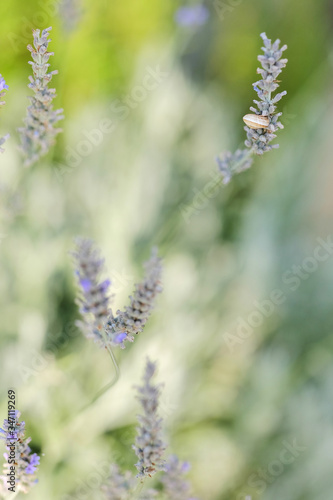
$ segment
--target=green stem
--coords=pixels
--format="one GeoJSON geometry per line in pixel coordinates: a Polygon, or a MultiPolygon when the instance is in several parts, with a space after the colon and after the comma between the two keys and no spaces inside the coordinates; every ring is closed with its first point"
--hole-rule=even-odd
{"type": "Polygon", "coordinates": [[[133,500],[138,499],[141,492],[143,488],[144,482],[144,480],[140,480],[137,485],[133,492],[133,500]]]}
{"type": "Polygon", "coordinates": [[[112,380],[99,391],[97,393],[92,400],[79,411],[78,414],[82,413],[84,411],[92,405],[104,394],[112,387],[116,384],[120,377],[120,369],[112,349],[110,345],[107,342],[103,332],[102,331],[102,335],[105,342],[105,347],[107,350],[114,366],[115,372],[115,374],[112,380]]]}

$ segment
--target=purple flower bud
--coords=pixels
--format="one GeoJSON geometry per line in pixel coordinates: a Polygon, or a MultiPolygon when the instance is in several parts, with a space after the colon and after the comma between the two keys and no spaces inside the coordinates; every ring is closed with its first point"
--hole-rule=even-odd
{"type": "Polygon", "coordinates": [[[1,75],[0,78],[0,92],[4,90],[8,90],[9,88],[9,87],[6,83],[4,78],[1,75]]]}
{"type": "Polygon", "coordinates": [[[115,334],[114,341],[116,344],[120,344],[125,340],[127,336],[126,332],[122,332],[120,333],[116,335],[115,334]]]}
{"type": "Polygon", "coordinates": [[[92,284],[90,280],[86,278],[82,278],[81,280],[80,278],[80,284],[82,288],[85,293],[89,292],[92,286],[92,284]]]}

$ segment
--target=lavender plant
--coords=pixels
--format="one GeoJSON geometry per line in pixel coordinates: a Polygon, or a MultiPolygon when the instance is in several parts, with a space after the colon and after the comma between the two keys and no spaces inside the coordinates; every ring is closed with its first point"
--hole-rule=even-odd
{"type": "Polygon", "coordinates": [[[234,154],[227,152],[221,157],[217,158],[218,167],[223,177],[223,184],[229,183],[233,175],[241,172],[251,167],[254,155],[262,155],[266,152],[279,147],[278,143],[271,146],[270,142],[276,137],[276,132],[284,127],[279,120],[282,113],[275,113],[276,109],[276,103],[288,92],[284,91],[272,97],[272,95],[279,86],[277,82],[277,78],[287,63],[287,59],[282,59],[282,55],[288,46],[284,45],[280,48],[280,40],[278,39],[272,44],[271,40],[267,38],[266,33],[260,35],[263,40],[264,44],[263,50],[264,54],[257,57],[263,68],[257,68],[257,73],[261,75],[261,79],[253,84],[254,89],[257,93],[259,100],[253,101],[257,108],[250,106],[250,110],[256,115],[247,115],[247,117],[254,117],[249,121],[244,116],[244,120],[248,125],[252,120],[253,124],[243,127],[247,134],[247,138],[245,142],[247,149],[238,149],[234,154]]]}
{"type": "Polygon", "coordinates": [[[180,462],[179,458],[175,455],[171,455],[166,463],[165,472],[161,480],[162,484],[164,485],[164,489],[166,496],[169,500],[196,500],[190,497],[190,483],[184,479],[184,475],[188,472],[190,468],[190,464],[187,462],[180,462]]]}
{"type": "Polygon", "coordinates": [[[158,414],[160,393],[162,385],[153,383],[153,378],[156,373],[156,363],[147,359],[143,379],[143,384],[137,388],[138,393],[137,397],[141,404],[143,412],[138,418],[139,423],[135,443],[133,448],[138,458],[136,465],[138,473],[135,477],[140,481],[136,481],[131,472],[121,472],[118,466],[113,464],[110,469],[110,475],[106,484],[102,486],[102,491],[106,500],[167,500],[196,500],[190,497],[190,484],[184,480],[184,476],[189,469],[189,464],[180,462],[176,455],[171,455],[167,461],[163,460],[166,447],[162,437],[162,420],[158,414]],[[159,489],[151,488],[142,491],[146,479],[155,475],[159,470],[161,473],[159,489]]]}
{"type": "Polygon", "coordinates": [[[15,410],[15,415],[4,420],[3,429],[0,429],[1,439],[5,440],[7,452],[4,455],[6,461],[4,465],[3,477],[10,486],[9,491],[16,492],[20,491],[26,493],[28,493],[33,485],[38,482],[36,475],[40,459],[36,453],[31,453],[32,449],[28,446],[32,438],[24,438],[25,434],[25,421],[19,422],[20,412],[15,410]],[[13,467],[12,463],[15,467],[15,478],[14,485],[8,479],[13,467]]]}
{"type": "Polygon", "coordinates": [[[145,372],[143,378],[143,385],[138,387],[138,398],[141,404],[143,410],[143,414],[138,416],[139,426],[137,429],[137,437],[133,448],[139,460],[135,465],[138,471],[137,478],[143,479],[147,477],[152,477],[158,470],[165,470],[165,463],[163,456],[166,446],[162,439],[162,420],[158,415],[158,408],[161,385],[153,385],[152,379],[156,371],[156,363],[151,362],[148,358],[146,365],[145,372]]]}
{"type": "Polygon", "coordinates": [[[76,27],[82,15],[82,9],[81,0],[61,0],[59,7],[59,11],[61,20],[64,28],[67,33],[72,32],[76,27]]]}
{"type": "Polygon", "coordinates": [[[59,120],[63,119],[63,109],[53,110],[52,100],[56,97],[55,89],[47,87],[52,78],[59,71],[55,70],[48,73],[49,63],[48,65],[49,57],[55,54],[47,51],[50,40],[48,38],[51,27],[43,30],[41,35],[39,29],[33,30],[33,47],[29,44],[27,48],[31,53],[33,61],[28,62],[32,65],[33,73],[33,77],[29,76],[30,83],[27,86],[34,91],[35,96],[29,98],[31,103],[27,110],[27,115],[24,120],[25,126],[18,129],[21,139],[20,149],[24,158],[24,165],[29,166],[38,161],[40,157],[45,156],[55,141],[56,135],[61,132],[61,128],[56,128],[55,125],[59,120]]]}
{"type": "Polygon", "coordinates": [[[118,310],[115,316],[110,308],[111,297],[108,291],[111,284],[111,280],[101,280],[100,276],[104,267],[104,259],[100,258],[100,253],[91,240],[82,238],[76,238],[76,250],[72,253],[74,257],[79,288],[79,296],[77,300],[83,320],[76,323],[87,338],[91,338],[102,347],[110,347],[118,346],[123,349],[126,341],[134,341],[133,334],[137,334],[142,331],[154,307],[156,295],[162,291],[160,281],[162,268],[160,259],[157,255],[157,250],[153,249],[151,257],[145,264],[145,276],[142,282],[136,284],[134,294],[130,298],[130,305],[122,311],[118,310]]]}
{"type": "MultiPolygon", "coordinates": [[[[5,91],[9,89],[9,88],[1,74],[0,75],[0,106],[4,105],[6,103],[2,100],[5,94],[5,91]]],[[[9,137],[9,134],[6,134],[6,135],[0,138],[0,152],[4,152],[4,149],[1,147],[9,137]]]]}

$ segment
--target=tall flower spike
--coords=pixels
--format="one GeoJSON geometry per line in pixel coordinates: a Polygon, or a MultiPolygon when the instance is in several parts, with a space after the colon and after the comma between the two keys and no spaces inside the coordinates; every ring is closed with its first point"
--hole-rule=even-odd
{"type": "Polygon", "coordinates": [[[166,464],[165,471],[161,480],[164,487],[164,491],[168,500],[196,500],[190,497],[190,484],[188,481],[184,480],[183,476],[189,471],[190,467],[189,462],[180,462],[176,455],[171,455],[168,460],[166,464]]]}
{"type": "MultiPolygon", "coordinates": [[[[5,94],[5,91],[9,89],[9,88],[1,74],[0,75],[0,106],[4,105],[6,103],[2,100],[5,94]]],[[[9,134],[6,134],[6,135],[0,138],[0,152],[4,152],[4,149],[1,147],[9,137],[9,134]]]]}
{"type": "Polygon", "coordinates": [[[132,473],[128,471],[124,473],[121,473],[117,465],[113,464],[110,469],[110,475],[107,480],[107,483],[102,486],[101,489],[106,500],[130,500],[131,496],[131,492],[135,485],[135,480],[132,476],[132,473]]]}
{"type": "Polygon", "coordinates": [[[156,248],[153,248],[150,259],[144,264],[145,270],[145,276],[142,282],[136,284],[133,296],[130,296],[130,306],[126,307],[124,311],[117,310],[117,315],[115,318],[111,313],[107,323],[106,330],[107,335],[111,342],[118,337],[117,342],[123,349],[124,345],[123,340],[133,341],[133,334],[138,334],[142,331],[154,307],[157,294],[162,291],[161,280],[162,267],[161,262],[161,258],[158,257],[156,248]]]}
{"type": "Polygon", "coordinates": [[[99,249],[95,247],[92,240],[83,238],[76,238],[76,249],[72,254],[74,258],[76,269],[75,273],[77,277],[80,292],[77,301],[83,321],[78,321],[77,324],[86,337],[94,339],[99,345],[106,346],[101,331],[108,317],[109,313],[110,296],[108,292],[111,283],[110,280],[101,280],[100,276],[104,268],[104,259],[101,258],[99,249]]]}
{"type": "Polygon", "coordinates": [[[138,416],[139,425],[135,442],[133,448],[139,460],[135,465],[138,471],[137,478],[143,479],[154,475],[157,471],[165,469],[165,462],[162,457],[166,446],[162,439],[162,432],[161,428],[162,420],[158,415],[158,408],[161,385],[156,385],[152,384],[152,379],[156,371],[156,364],[147,359],[143,380],[143,386],[137,387],[138,393],[138,398],[141,404],[143,410],[143,414],[138,416]]]}
{"type": "MultiPolygon", "coordinates": [[[[31,487],[37,482],[36,473],[39,464],[40,458],[36,453],[31,453],[31,449],[29,445],[31,438],[24,439],[25,431],[25,422],[23,421],[19,422],[20,412],[18,411],[13,412],[9,419],[5,419],[3,429],[0,429],[1,437],[6,443],[6,447],[7,451],[4,455],[6,462],[4,465],[4,476],[8,478],[11,471],[8,459],[15,457],[15,483],[14,490],[10,491],[17,491],[16,488],[24,493],[28,493],[31,487]]],[[[10,482],[9,485],[12,486],[10,482]]]]}
{"type": "Polygon", "coordinates": [[[263,68],[257,68],[257,73],[261,75],[261,79],[253,84],[254,89],[257,93],[259,100],[253,100],[257,107],[250,107],[250,110],[254,113],[253,117],[259,116],[264,117],[267,124],[261,128],[251,128],[247,126],[243,127],[248,135],[245,144],[248,149],[241,150],[239,149],[233,154],[229,152],[217,158],[218,167],[223,177],[223,184],[229,183],[233,175],[251,167],[253,160],[253,154],[261,155],[279,146],[269,144],[276,136],[275,134],[279,128],[282,130],[283,126],[279,120],[282,113],[275,113],[276,109],[276,103],[288,92],[284,91],[272,97],[272,93],[278,88],[277,78],[287,63],[287,59],[282,59],[282,53],[288,46],[284,45],[280,48],[280,40],[278,39],[272,44],[271,40],[267,38],[266,33],[260,35],[263,40],[264,44],[263,50],[264,54],[257,57],[263,68]]]}
{"type": "Polygon", "coordinates": [[[29,97],[31,103],[27,110],[27,117],[24,119],[25,127],[18,129],[21,136],[21,144],[20,149],[24,156],[24,165],[29,166],[38,161],[40,157],[44,156],[55,142],[55,137],[62,130],[54,126],[59,120],[63,119],[63,109],[53,110],[52,100],[56,97],[55,89],[51,89],[47,86],[51,80],[53,75],[57,74],[58,70],[47,72],[49,67],[48,60],[53,53],[47,51],[50,40],[48,38],[51,27],[43,30],[41,36],[39,29],[33,30],[34,41],[33,42],[34,48],[30,45],[27,47],[31,54],[33,60],[28,63],[32,65],[33,73],[33,77],[29,76],[30,83],[27,86],[32,89],[35,94],[33,97],[29,97]]]}

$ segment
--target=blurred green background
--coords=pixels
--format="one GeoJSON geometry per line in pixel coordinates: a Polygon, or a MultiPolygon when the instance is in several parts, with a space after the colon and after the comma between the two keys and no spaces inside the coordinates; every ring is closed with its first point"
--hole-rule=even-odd
{"type": "Polygon", "coordinates": [[[38,484],[30,493],[31,499],[101,498],[97,487],[87,487],[84,479],[113,460],[134,471],[135,456],[132,450],[137,409],[133,386],[141,375],[147,355],[159,361],[159,380],[165,383],[161,407],[171,451],[192,463],[190,475],[196,497],[206,500],[243,500],[248,493],[255,500],[324,500],[331,499],[333,447],[333,306],[333,255],[311,267],[310,260],[319,242],[333,236],[332,122],[333,6],[331,1],[244,0],[206,1],[211,16],[203,26],[185,27],[175,23],[175,11],[184,4],[149,0],[103,1],[12,1],[2,4],[0,20],[1,72],[10,87],[1,113],[0,134],[12,133],[0,161],[1,416],[6,417],[8,387],[16,387],[20,409],[35,450],[43,453],[38,484]],[[116,351],[122,374],[119,383],[85,411],[80,411],[112,376],[112,366],[106,354],[85,339],[73,325],[78,316],[69,251],[77,234],[93,238],[101,248],[114,284],[114,309],[122,308],[142,273],[141,262],[148,257],[151,246],[157,244],[164,259],[164,291],[144,332],[124,351],[116,351]],[[280,103],[285,127],[276,140],[281,148],[257,159],[252,169],[234,178],[230,185],[218,189],[210,199],[197,196],[218,172],[214,158],[219,152],[239,148],[245,137],[242,120],[253,100],[261,32],[288,45],[288,65],[281,75],[280,89],[289,93],[280,103]],[[50,69],[60,70],[51,82],[57,91],[56,107],[64,107],[63,131],[49,155],[30,169],[24,169],[17,149],[19,128],[27,103],[30,55],[25,46],[32,41],[31,29],[52,26],[50,69]],[[239,327],[276,288],[283,292],[284,301],[240,338],[239,327]],[[295,291],[283,276],[295,266],[303,266],[303,277],[295,291]],[[141,90],[148,73],[162,71],[152,90],[141,90]],[[96,132],[105,118],[113,121],[112,132],[96,132]],[[297,442],[295,454],[289,451],[287,464],[280,458],[297,442]]]}

